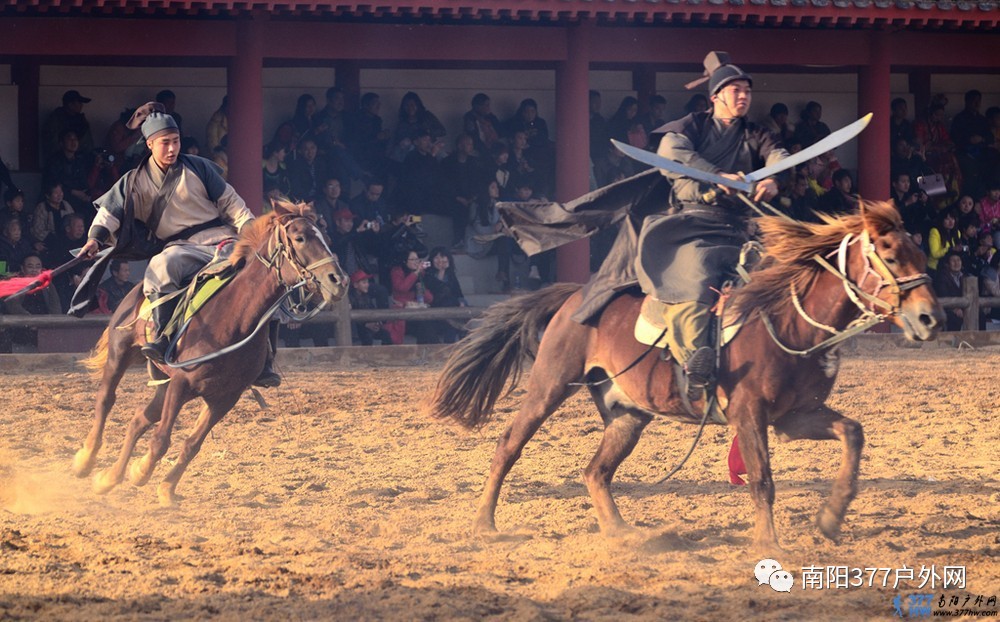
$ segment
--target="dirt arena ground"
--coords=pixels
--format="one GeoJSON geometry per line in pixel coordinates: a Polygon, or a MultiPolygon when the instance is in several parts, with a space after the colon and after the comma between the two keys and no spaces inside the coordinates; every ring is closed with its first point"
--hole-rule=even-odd
{"type": "MultiPolygon", "coordinates": [[[[288,367],[285,386],[268,392],[269,413],[247,398],[218,426],[177,490],[184,498],[180,509],[159,509],[154,487],[166,470],[161,464],[150,485],[139,489],[126,483],[102,498],[67,470],[89,426],[93,385],[85,373],[71,366],[47,372],[6,371],[0,414],[0,619],[436,620],[828,620],[893,619],[895,596],[922,593],[941,595],[1000,597],[1000,415],[1000,349],[960,351],[932,343],[921,350],[868,345],[847,353],[831,405],[863,422],[866,436],[859,497],[851,507],[839,546],[822,538],[812,521],[841,459],[838,443],[772,444],[777,495],[776,522],[785,552],[778,560],[796,579],[790,593],[777,592],[753,578],[758,557],[748,550],[753,516],[748,493],[726,482],[727,428],[710,428],[688,464],[671,482],[653,485],[687,450],[696,428],[663,420],[652,423],[634,454],[620,469],[615,490],[624,516],[639,529],[623,541],[602,538],[580,475],[600,440],[601,422],[588,399],[578,394],[541,429],[508,479],[497,516],[503,536],[488,542],[470,535],[469,526],[496,440],[519,401],[518,394],[502,403],[498,419],[480,434],[468,434],[425,418],[419,407],[439,365],[323,370],[288,367]],[[803,567],[914,569],[914,579],[883,587],[883,571],[857,588],[802,589],[803,567]],[[965,566],[966,589],[919,588],[919,569],[965,566]]],[[[124,422],[149,394],[139,370],[125,380],[98,467],[108,466],[122,439],[124,422]]],[[[195,409],[189,405],[174,433],[175,448],[193,424],[195,409]]]]}

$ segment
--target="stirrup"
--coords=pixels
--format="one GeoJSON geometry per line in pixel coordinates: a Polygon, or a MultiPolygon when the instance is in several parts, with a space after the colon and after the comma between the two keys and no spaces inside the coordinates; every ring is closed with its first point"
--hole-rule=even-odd
{"type": "Polygon", "coordinates": [[[715,373],[715,352],[711,347],[704,346],[697,349],[691,356],[684,367],[688,380],[689,388],[694,388],[703,389],[709,385],[715,373]]]}
{"type": "Polygon", "coordinates": [[[149,360],[162,365],[165,361],[165,357],[166,351],[169,345],[169,338],[162,336],[151,342],[148,342],[142,346],[140,352],[149,360]]]}
{"type": "Polygon", "coordinates": [[[264,368],[252,385],[264,388],[272,388],[280,386],[282,381],[282,377],[272,369],[270,365],[266,364],[264,368]]]}

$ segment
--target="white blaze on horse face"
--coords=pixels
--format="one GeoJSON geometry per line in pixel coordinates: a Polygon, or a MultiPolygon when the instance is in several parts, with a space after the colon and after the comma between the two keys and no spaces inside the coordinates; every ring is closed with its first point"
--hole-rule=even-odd
{"type": "Polygon", "coordinates": [[[317,237],[321,242],[328,253],[332,255],[332,251],[327,244],[325,237],[317,226],[314,223],[312,226],[317,237]]]}
{"type": "Polygon", "coordinates": [[[772,573],[782,569],[781,564],[772,559],[762,559],[755,567],[754,574],[758,581],[758,585],[767,584],[772,573]]]}
{"type": "Polygon", "coordinates": [[[790,592],[792,587],[794,584],[794,580],[790,572],[779,570],[772,573],[769,578],[769,583],[773,590],[780,592],[790,592]]]}

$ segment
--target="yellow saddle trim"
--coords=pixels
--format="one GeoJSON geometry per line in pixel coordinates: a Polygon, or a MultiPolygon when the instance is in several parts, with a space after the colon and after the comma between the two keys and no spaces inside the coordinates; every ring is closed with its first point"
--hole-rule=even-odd
{"type": "MultiPolygon", "coordinates": [[[[666,348],[667,344],[663,314],[665,304],[651,297],[647,296],[643,301],[640,313],[636,321],[634,332],[635,340],[645,345],[666,348]]],[[[744,324],[745,317],[730,311],[724,315],[723,324],[722,346],[727,345],[736,335],[744,324]]]]}

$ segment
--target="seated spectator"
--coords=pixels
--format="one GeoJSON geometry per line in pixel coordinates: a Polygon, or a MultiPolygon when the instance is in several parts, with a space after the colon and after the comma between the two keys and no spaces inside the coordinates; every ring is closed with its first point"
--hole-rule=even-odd
{"type": "MultiPolygon", "coordinates": [[[[55,288],[49,286],[36,293],[27,294],[14,298],[7,298],[3,305],[5,313],[13,315],[57,315],[62,313],[62,307],[59,297],[55,288]]],[[[19,276],[26,277],[38,277],[42,271],[42,262],[38,255],[26,255],[22,262],[19,276]]]]}
{"type": "Polygon", "coordinates": [[[537,103],[534,99],[529,98],[521,101],[517,111],[506,123],[506,137],[512,140],[516,132],[521,131],[525,133],[529,148],[546,150],[549,146],[549,133],[546,121],[538,116],[537,103]]]}
{"type": "Polygon", "coordinates": [[[213,153],[217,147],[223,146],[223,138],[227,136],[228,132],[228,95],[223,97],[220,107],[214,111],[206,127],[206,148],[213,153]]]}
{"type": "Polygon", "coordinates": [[[95,313],[104,314],[112,314],[118,307],[124,298],[136,285],[129,280],[130,274],[130,268],[127,261],[113,260],[110,263],[110,276],[98,285],[98,307],[95,313]]]}
{"type": "Polygon", "coordinates": [[[369,245],[374,243],[376,233],[368,231],[359,231],[356,227],[356,220],[354,215],[347,207],[333,213],[333,227],[330,233],[331,249],[338,257],[342,268],[349,274],[362,270],[370,273],[374,271],[368,258],[368,254],[374,254],[374,248],[369,249],[369,245]]]}
{"type": "Polygon", "coordinates": [[[386,172],[385,156],[390,135],[388,130],[383,129],[383,121],[380,115],[381,99],[376,93],[368,92],[363,95],[360,102],[360,109],[353,117],[352,121],[346,130],[345,138],[355,161],[363,170],[371,175],[383,176],[386,172]]]}
{"type": "MultiPolygon", "coordinates": [[[[122,172],[120,165],[121,160],[111,153],[105,150],[97,150],[92,156],[90,169],[87,179],[87,194],[92,197],[102,197],[121,178],[122,172]]],[[[95,213],[92,205],[87,205],[85,209],[78,209],[78,213],[85,214],[89,211],[95,213]]]]}
{"type": "Polygon", "coordinates": [[[510,167],[510,151],[506,144],[498,142],[494,144],[490,151],[489,158],[485,165],[486,178],[496,180],[500,191],[501,200],[511,200],[513,197],[513,192],[512,173],[510,167]]]}
{"type": "MultiPolygon", "coordinates": [[[[428,299],[431,307],[464,307],[468,306],[456,274],[452,254],[444,247],[435,247],[429,254],[431,265],[424,277],[424,283],[430,295],[428,299]]],[[[455,343],[461,337],[461,333],[450,321],[440,320],[427,323],[428,337],[432,343],[455,343]]]]}
{"type": "Polygon", "coordinates": [[[109,127],[105,136],[104,143],[105,150],[114,156],[116,164],[122,173],[135,167],[136,162],[133,157],[140,153],[144,153],[146,149],[145,143],[142,139],[141,129],[130,129],[125,125],[134,113],[134,109],[126,107],[109,127]]]}
{"type": "Polygon", "coordinates": [[[317,198],[322,189],[321,184],[332,177],[338,178],[343,185],[344,180],[336,173],[328,160],[320,154],[315,139],[307,135],[299,141],[299,157],[294,160],[288,170],[291,197],[298,201],[311,202],[317,198]]]}
{"type": "Polygon", "coordinates": [[[937,222],[930,230],[929,241],[928,268],[933,271],[938,269],[939,262],[950,252],[960,253],[963,242],[961,232],[956,228],[957,220],[954,210],[946,209],[939,214],[937,222]]]}
{"type": "Polygon", "coordinates": [[[839,161],[834,151],[829,151],[808,161],[807,166],[807,174],[809,178],[815,181],[814,188],[820,196],[834,187],[833,175],[842,168],[839,161]]]}
{"type": "MultiPolygon", "coordinates": [[[[52,269],[72,259],[71,251],[81,248],[87,241],[87,231],[83,218],[75,213],[63,217],[60,232],[53,236],[46,252],[43,256],[43,264],[52,269]]],[[[80,264],[53,277],[53,283],[64,306],[63,311],[68,311],[69,304],[75,291],[87,269],[87,264],[80,264]]]]}
{"type": "Polygon", "coordinates": [[[75,214],[73,207],[65,200],[62,185],[57,182],[49,181],[43,185],[44,200],[39,203],[32,212],[31,220],[31,240],[37,252],[45,252],[48,245],[53,242],[53,237],[56,233],[56,223],[61,223],[63,217],[68,215],[75,214]]]}
{"type": "Polygon", "coordinates": [[[315,98],[309,94],[301,94],[297,100],[296,107],[291,123],[295,132],[296,138],[300,138],[310,133],[312,129],[315,114],[317,110],[317,106],[315,98]]]}
{"type": "MultiPolygon", "coordinates": [[[[410,251],[403,256],[403,260],[391,268],[390,275],[392,286],[391,295],[393,308],[421,308],[426,307],[433,302],[433,294],[427,291],[423,282],[425,271],[430,267],[429,262],[424,262],[415,251],[410,251]]],[[[407,321],[397,320],[385,323],[385,329],[390,335],[394,344],[402,344],[407,330],[407,321]]],[[[410,331],[416,338],[418,343],[431,343],[432,336],[428,329],[427,322],[411,322],[409,327],[410,331]]]]}
{"type": "Polygon", "coordinates": [[[301,347],[301,343],[303,339],[311,339],[314,347],[329,347],[330,332],[328,327],[320,324],[309,322],[304,323],[300,322],[289,322],[286,324],[282,324],[279,329],[279,334],[286,347],[294,348],[301,347]]]}
{"type": "Polygon", "coordinates": [[[628,142],[628,132],[634,121],[638,121],[638,112],[639,108],[637,98],[630,96],[626,96],[622,100],[618,108],[608,122],[610,138],[618,140],[627,144],[628,142]]]}
{"type": "Polygon", "coordinates": [[[840,215],[852,213],[857,210],[858,204],[857,196],[853,192],[853,180],[849,172],[843,168],[835,172],[832,177],[833,188],[819,198],[818,205],[820,211],[832,215],[840,215]]]}
{"type": "Polygon", "coordinates": [[[817,195],[810,185],[808,177],[802,173],[796,174],[785,195],[780,202],[788,215],[797,220],[805,222],[820,222],[815,212],[819,209],[817,195]]]}
{"type": "Polygon", "coordinates": [[[401,167],[396,189],[396,198],[395,203],[411,214],[420,215],[431,213],[435,214],[448,215],[448,211],[440,199],[441,183],[441,166],[436,157],[440,147],[433,142],[429,132],[423,129],[414,140],[414,150],[409,153],[401,167]]]}
{"type": "Polygon", "coordinates": [[[223,136],[223,144],[213,148],[209,159],[219,167],[221,176],[225,179],[228,179],[228,167],[227,136],[223,136]]]}
{"type": "Polygon", "coordinates": [[[936,215],[934,208],[928,202],[926,193],[912,187],[910,176],[904,172],[897,172],[893,177],[893,182],[891,186],[891,199],[902,217],[906,231],[912,233],[918,232],[926,236],[933,225],[936,215]]]}
{"type": "Polygon", "coordinates": [[[297,154],[298,136],[291,122],[284,122],[278,126],[271,141],[271,143],[277,147],[281,147],[285,152],[285,158],[284,163],[286,167],[293,161],[297,154]]]}
{"type": "Polygon", "coordinates": [[[705,95],[698,93],[692,96],[684,106],[684,111],[685,115],[694,113],[707,111],[709,108],[709,101],[705,95]]]}
{"type": "Polygon", "coordinates": [[[662,95],[654,94],[649,97],[647,112],[640,117],[640,121],[645,129],[647,135],[651,135],[658,129],[668,122],[666,115],[667,100],[662,95]]]}
{"type": "Polygon", "coordinates": [[[392,207],[389,220],[381,228],[376,240],[376,255],[378,259],[380,283],[390,284],[390,269],[401,257],[405,257],[411,250],[419,255],[427,254],[427,248],[420,239],[425,235],[420,229],[420,217],[408,214],[404,208],[392,207]]]}
{"type": "Polygon", "coordinates": [[[987,194],[980,201],[980,219],[981,231],[988,231],[993,237],[995,247],[1000,248],[1000,180],[996,179],[989,181],[987,194]]]}
{"type": "Polygon", "coordinates": [[[482,259],[491,254],[497,255],[497,266],[496,280],[500,283],[502,291],[509,291],[512,286],[510,268],[512,255],[520,250],[513,238],[506,235],[496,235],[504,232],[496,205],[501,195],[496,180],[486,181],[485,188],[478,192],[473,203],[473,212],[466,238],[466,248],[469,256],[475,259],[482,259]]]}
{"type": "Polygon", "coordinates": [[[91,215],[95,213],[89,191],[88,179],[92,165],[90,154],[80,152],[80,142],[75,132],[71,130],[64,130],[60,136],[61,149],[51,156],[43,174],[44,179],[51,182],[59,182],[62,186],[66,199],[78,213],[91,215]]]}
{"type": "Polygon", "coordinates": [[[498,118],[491,112],[491,99],[484,93],[478,93],[471,99],[471,109],[463,115],[463,130],[473,137],[477,153],[487,153],[492,145],[500,139],[500,133],[502,129],[502,125],[498,118]]]}
{"type": "Polygon", "coordinates": [[[181,153],[192,155],[200,155],[201,148],[197,140],[194,137],[186,136],[181,138],[181,153]]]}
{"type": "Polygon", "coordinates": [[[334,230],[334,214],[344,211],[350,212],[351,210],[347,203],[341,200],[342,190],[340,181],[335,178],[330,178],[324,182],[322,195],[313,202],[314,211],[317,216],[319,226],[327,235],[332,237],[334,230]]]}
{"type": "MultiPolygon", "coordinates": [[[[957,253],[952,252],[947,254],[941,263],[941,269],[934,274],[933,287],[938,297],[961,297],[963,293],[962,280],[964,276],[962,257],[957,253]]],[[[957,308],[945,308],[946,318],[946,331],[957,331],[962,329],[965,309],[957,308]]]]}
{"type": "Polygon", "coordinates": [[[381,178],[374,177],[368,180],[364,190],[350,201],[350,209],[362,222],[362,226],[366,221],[379,226],[369,226],[377,233],[390,219],[389,209],[384,197],[384,191],[385,185],[381,178]]]}
{"type": "Polygon", "coordinates": [[[800,144],[803,149],[808,147],[829,135],[831,132],[828,126],[821,121],[822,111],[822,107],[818,102],[810,101],[803,110],[801,114],[801,120],[796,126],[794,138],[794,142],[800,144]]]}
{"type": "Polygon", "coordinates": [[[597,186],[602,187],[635,175],[638,171],[636,161],[624,155],[619,149],[609,142],[606,153],[602,158],[594,162],[593,172],[597,186]]]}
{"type": "MultiPolygon", "coordinates": [[[[349,291],[349,301],[352,309],[369,309],[384,308],[370,292],[370,287],[373,276],[360,270],[351,275],[351,287],[349,291]]],[[[352,322],[352,341],[363,346],[371,346],[376,339],[383,345],[393,344],[391,335],[387,332],[382,322],[352,322]]]]}
{"type": "Polygon", "coordinates": [[[993,134],[989,122],[984,115],[979,112],[982,101],[982,93],[974,89],[964,93],[964,109],[952,118],[951,135],[959,152],[970,152],[970,147],[979,146],[987,146],[993,142],[993,134]]]}
{"type": "Polygon", "coordinates": [[[21,225],[22,235],[27,239],[30,228],[30,219],[24,203],[24,193],[20,189],[11,187],[7,189],[4,195],[4,201],[5,207],[0,213],[0,222],[4,222],[11,218],[16,218],[21,225]]]}
{"type": "Polygon", "coordinates": [[[155,101],[164,105],[165,113],[174,119],[177,125],[180,134],[183,135],[183,118],[181,114],[176,111],[176,94],[171,90],[165,89],[158,92],[155,97],[155,101]]]}
{"type": "Polygon", "coordinates": [[[426,109],[419,96],[413,91],[405,93],[399,105],[398,122],[392,138],[393,144],[391,155],[392,159],[398,162],[403,162],[406,156],[413,148],[413,141],[421,131],[428,131],[433,142],[438,142],[447,134],[444,127],[435,115],[426,109]]]}
{"type": "MultiPolygon", "coordinates": [[[[441,162],[442,199],[447,205],[452,223],[452,246],[459,247],[464,245],[465,231],[469,221],[471,206],[481,180],[485,174],[480,158],[475,155],[473,137],[463,132],[456,139],[455,151],[441,162]]],[[[527,143],[526,135],[523,131],[516,134],[522,137],[523,143],[527,143]]]]}
{"type": "Polygon", "coordinates": [[[43,125],[42,134],[41,152],[46,159],[55,154],[62,148],[62,137],[64,132],[72,131],[79,142],[79,148],[82,153],[88,153],[93,150],[94,145],[89,122],[83,112],[83,105],[92,101],[90,98],[83,97],[77,90],[69,90],[62,95],[62,106],[54,110],[46,119],[43,125]]]}
{"type": "Polygon", "coordinates": [[[789,110],[786,104],[778,102],[772,105],[768,116],[762,121],[761,125],[778,136],[787,147],[790,147],[793,142],[794,132],[788,120],[789,114],[789,110]]]}
{"type": "Polygon", "coordinates": [[[960,188],[962,184],[962,175],[955,154],[955,146],[945,124],[945,106],[939,103],[931,105],[927,117],[916,122],[914,126],[914,130],[919,150],[923,155],[928,166],[936,173],[943,175],[947,186],[952,189],[960,188]]]}
{"type": "Polygon", "coordinates": [[[891,110],[890,125],[890,145],[894,145],[896,141],[901,139],[913,144],[915,140],[915,136],[913,123],[907,119],[908,111],[908,105],[905,99],[901,98],[895,98],[890,105],[891,110]]]}
{"type": "MultiPolygon", "coordinates": [[[[595,161],[603,155],[610,136],[609,132],[608,123],[602,113],[602,97],[600,92],[596,90],[589,90],[589,148],[591,160],[595,161]]],[[[504,190],[504,184],[501,182],[501,194],[504,190]]]]}
{"type": "Polygon", "coordinates": [[[921,154],[917,152],[912,144],[904,138],[897,138],[893,144],[893,150],[890,160],[890,167],[892,171],[904,172],[909,175],[912,186],[915,186],[918,178],[925,175],[929,175],[934,173],[921,154]]]}
{"type": "Polygon", "coordinates": [[[983,233],[976,238],[977,244],[970,254],[967,266],[967,270],[970,275],[975,276],[980,279],[984,278],[984,272],[989,270],[994,257],[998,251],[993,245],[992,236],[988,233],[983,233]]]}
{"type": "Polygon", "coordinates": [[[313,116],[312,134],[318,147],[324,154],[331,156],[336,150],[345,148],[344,140],[347,102],[344,90],[339,87],[330,87],[325,94],[326,106],[313,116]]]}
{"type": "Polygon", "coordinates": [[[285,149],[280,143],[272,142],[264,146],[262,167],[264,187],[277,191],[280,196],[289,196],[291,192],[291,186],[285,162],[286,154],[285,149]]]}
{"type": "Polygon", "coordinates": [[[4,265],[3,273],[15,271],[22,263],[27,256],[35,254],[31,244],[23,235],[19,219],[15,217],[9,217],[2,221],[2,231],[0,231],[0,260],[4,265]]]}
{"type": "Polygon", "coordinates": [[[971,196],[967,195],[963,195],[951,208],[955,211],[957,218],[957,227],[963,234],[967,240],[976,240],[979,236],[981,228],[980,215],[977,210],[975,202],[971,196]]]}

